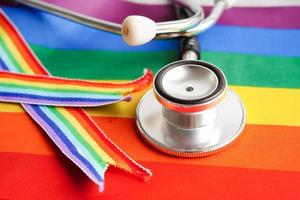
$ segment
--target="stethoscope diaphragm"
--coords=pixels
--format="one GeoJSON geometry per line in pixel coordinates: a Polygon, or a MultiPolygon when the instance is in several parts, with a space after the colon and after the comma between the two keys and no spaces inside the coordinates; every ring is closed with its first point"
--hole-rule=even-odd
{"type": "Polygon", "coordinates": [[[137,110],[137,124],[143,138],[154,147],[166,153],[177,156],[184,157],[197,157],[206,156],[217,152],[223,149],[233,142],[241,133],[245,124],[245,109],[239,97],[231,90],[227,88],[227,83],[224,75],[220,69],[209,63],[196,60],[180,60],[167,65],[158,72],[154,80],[153,89],[146,93],[138,105],[137,110]]]}

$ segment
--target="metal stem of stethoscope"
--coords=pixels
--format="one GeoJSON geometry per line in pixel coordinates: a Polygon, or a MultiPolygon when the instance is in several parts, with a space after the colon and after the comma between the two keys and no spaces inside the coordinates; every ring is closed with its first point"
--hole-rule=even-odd
{"type": "MultiPolygon", "coordinates": [[[[162,91],[163,86],[163,78],[166,79],[168,75],[164,75],[165,72],[161,71],[157,76],[154,83],[155,84],[154,89],[156,94],[156,98],[160,101],[162,105],[166,105],[162,109],[162,114],[166,121],[174,126],[179,128],[188,129],[197,128],[205,125],[209,123],[216,118],[217,114],[215,108],[207,109],[202,109],[198,112],[190,112],[188,111],[180,112],[184,110],[179,108],[175,109],[173,105],[170,109],[168,104],[165,103],[161,94],[163,93],[167,94],[172,93],[171,89],[175,90],[179,88],[169,88],[170,91],[162,91]]],[[[182,37],[181,42],[181,48],[179,56],[179,60],[186,60],[186,61],[181,62],[185,64],[192,63],[191,61],[196,61],[200,59],[200,46],[197,37],[193,36],[194,37],[182,37]]],[[[225,78],[220,71],[215,69],[215,73],[219,73],[219,81],[216,76],[211,82],[211,87],[216,89],[218,84],[222,84],[221,91],[218,92],[221,98],[225,90],[226,81],[225,78]]],[[[189,17],[193,13],[191,11],[180,6],[175,3],[175,9],[178,19],[189,17]]],[[[185,88],[187,93],[191,93],[195,89],[192,85],[185,88]]],[[[201,73],[206,73],[202,68],[203,72],[201,73]]],[[[218,97],[214,99],[218,100],[218,97]]],[[[166,96],[170,97],[169,95],[166,96]]],[[[188,107],[191,108],[191,106],[188,107]]]]}
{"type": "MultiPolygon", "coordinates": [[[[125,41],[132,45],[140,45],[149,41],[154,37],[158,39],[171,38],[183,36],[192,36],[200,33],[206,30],[216,23],[219,18],[225,9],[228,8],[233,0],[215,0],[215,5],[211,12],[209,16],[205,18],[203,10],[201,6],[197,3],[191,1],[187,3],[183,0],[178,0],[175,2],[179,2],[190,10],[192,11],[193,15],[185,19],[163,22],[155,22],[147,18],[140,20],[142,16],[131,16],[130,21],[141,22],[139,25],[134,25],[131,27],[138,27],[143,24],[146,27],[152,27],[152,29],[145,29],[145,32],[140,34],[140,30],[137,37],[146,37],[142,35],[149,35],[149,38],[141,40],[137,43],[132,43],[128,42],[126,34],[124,34],[124,30],[122,30],[122,25],[108,21],[92,17],[58,6],[39,0],[8,0],[11,2],[28,6],[44,10],[51,13],[86,25],[95,28],[119,34],[123,34],[125,41]]],[[[134,29],[129,31],[132,33],[136,30],[134,29]]]]}

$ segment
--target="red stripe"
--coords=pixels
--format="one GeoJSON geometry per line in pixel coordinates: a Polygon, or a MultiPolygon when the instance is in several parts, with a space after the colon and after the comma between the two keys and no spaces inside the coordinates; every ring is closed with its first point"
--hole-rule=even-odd
{"type": "Polygon", "coordinates": [[[9,20],[5,17],[3,13],[0,13],[0,22],[3,28],[7,31],[8,35],[16,46],[19,51],[30,67],[36,74],[42,74],[46,75],[47,74],[46,70],[42,67],[40,63],[37,59],[33,54],[21,37],[18,32],[9,20]]]}
{"type": "Polygon", "coordinates": [[[39,156],[27,154],[0,153],[0,158],[2,162],[0,166],[0,199],[110,199],[129,199],[133,200],[160,199],[199,199],[203,200],[208,199],[212,200],[217,199],[229,200],[236,199],[298,199],[300,195],[299,184],[300,186],[300,172],[295,172],[273,171],[236,168],[216,167],[200,166],[176,164],[147,162],[142,164],[150,166],[154,173],[154,177],[147,183],[142,182],[127,175],[123,172],[114,168],[110,168],[107,172],[105,190],[102,194],[98,192],[98,188],[76,167],[67,159],[59,153],[59,157],[47,156],[39,156]]]}

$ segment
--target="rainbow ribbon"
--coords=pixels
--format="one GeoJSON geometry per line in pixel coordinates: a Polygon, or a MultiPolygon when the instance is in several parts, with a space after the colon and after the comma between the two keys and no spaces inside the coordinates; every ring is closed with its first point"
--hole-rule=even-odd
{"type": "MultiPolygon", "coordinates": [[[[34,103],[34,95],[38,96],[38,92],[42,92],[44,96],[51,97],[51,95],[62,94],[61,97],[67,94],[73,94],[67,97],[72,98],[76,96],[75,91],[81,91],[78,95],[88,91],[80,90],[87,87],[89,91],[96,89],[95,94],[106,98],[97,98],[99,105],[108,103],[107,98],[110,103],[114,102],[118,99],[127,99],[126,94],[143,88],[152,81],[152,74],[148,71],[142,78],[132,82],[123,84],[99,83],[94,82],[48,77],[50,75],[45,68],[30,49],[26,42],[13,24],[8,18],[2,10],[0,10],[0,69],[9,71],[14,73],[1,72],[1,82],[2,86],[6,85],[11,91],[1,89],[3,98],[7,93],[15,95],[15,100],[19,98],[22,106],[26,111],[44,130],[53,141],[67,157],[71,160],[92,180],[99,186],[100,190],[104,190],[104,173],[109,165],[115,166],[131,173],[143,179],[147,179],[151,176],[151,172],[134,161],[112,142],[85,112],[82,108],[60,107],[26,104],[22,102],[22,97],[16,95],[20,94],[24,94],[30,91],[33,96],[25,100],[29,103],[34,103]],[[50,90],[52,86],[59,90],[52,94],[50,90]],[[15,74],[22,73],[28,75],[15,74]]],[[[69,99],[59,99],[59,101],[51,99],[52,105],[61,103],[65,105],[70,102],[69,99]]],[[[46,102],[50,104],[50,99],[37,98],[36,103],[46,102]]],[[[94,99],[92,93],[86,96],[86,100],[94,99]]]]}
{"type": "Polygon", "coordinates": [[[138,90],[147,86],[152,79],[152,74],[150,70],[146,70],[144,76],[138,79],[128,83],[115,83],[99,82],[79,80],[45,76],[41,75],[28,75],[15,73],[4,71],[0,71],[0,101],[4,101],[18,103],[24,103],[38,105],[63,106],[81,107],[100,106],[121,101],[128,101],[132,98],[128,94],[138,90]]]}

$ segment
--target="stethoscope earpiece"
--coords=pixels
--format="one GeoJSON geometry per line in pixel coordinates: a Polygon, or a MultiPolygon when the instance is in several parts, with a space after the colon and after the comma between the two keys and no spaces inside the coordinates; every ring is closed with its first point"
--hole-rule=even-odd
{"type": "Polygon", "coordinates": [[[239,98],[234,92],[227,88],[227,83],[224,75],[220,69],[210,63],[194,60],[180,60],[167,65],[158,72],[154,80],[153,90],[149,91],[141,100],[137,108],[137,124],[143,138],[154,147],[166,153],[177,156],[184,157],[197,157],[206,156],[217,152],[223,149],[233,142],[240,134],[245,124],[245,110],[243,105],[239,98]]]}
{"type": "Polygon", "coordinates": [[[134,46],[136,46],[144,44],[152,40],[156,35],[156,23],[152,20],[143,16],[133,15],[125,18],[122,24],[122,26],[121,30],[124,41],[128,44],[134,46]]]}

